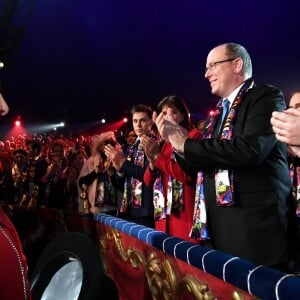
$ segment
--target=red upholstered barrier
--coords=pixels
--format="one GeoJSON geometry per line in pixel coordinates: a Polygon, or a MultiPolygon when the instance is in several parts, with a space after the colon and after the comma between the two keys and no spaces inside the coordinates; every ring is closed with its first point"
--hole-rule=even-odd
{"type": "Polygon", "coordinates": [[[269,300],[278,299],[286,300],[299,299],[300,291],[300,278],[263,266],[259,266],[238,257],[234,257],[226,253],[206,248],[156,230],[104,214],[97,214],[95,218],[98,238],[103,255],[107,274],[114,280],[119,290],[120,300],[155,299],[212,299],[225,300],[232,299],[236,300],[259,299],[269,300]]]}
{"type": "Polygon", "coordinates": [[[137,238],[97,221],[96,226],[101,249],[104,258],[106,273],[113,279],[117,286],[119,291],[120,300],[153,299],[220,299],[245,299],[255,299],[250,294],[212,275],[190,265],[183,261],[156,248],[137,238]]]}

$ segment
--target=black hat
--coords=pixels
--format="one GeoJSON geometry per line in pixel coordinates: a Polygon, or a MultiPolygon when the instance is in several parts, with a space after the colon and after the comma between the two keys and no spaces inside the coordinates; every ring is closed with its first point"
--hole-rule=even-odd
{"type": "Polygon", "coordinates": [[[89,238],[86,234],[77,232],[70,232],[61,235],[57,238],[51,241],[46,247],[42,253],[35,267],[30,279],[30,283],[33,300],[37,299],[41,299],[42,295],[54,295],[58,299],[76,299],[83,300],[118,299],[117,291],[115,286],[112,281],[110,287],[115,289],[109,293],[116,296],[112,298],[104,298],[108,291],[104,291],[105,287],[104,284],[110,279],[104,273],[103,261],[99,249],[92,239],[89,238]]]}

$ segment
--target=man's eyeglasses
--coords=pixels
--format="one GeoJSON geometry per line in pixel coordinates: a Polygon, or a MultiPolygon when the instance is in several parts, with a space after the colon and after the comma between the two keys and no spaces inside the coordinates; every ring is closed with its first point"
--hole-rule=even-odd
{"type": "Polygon", "coordinates": [[[214,71],[218,65],[226,62],[230,62],[238,58],[239,57],[233,57],[235,58],[231,58],[224,60],[218,61],[210,64],[209,66],[205,68],[205,74],[208,70],[213,71],[214,71]]]}

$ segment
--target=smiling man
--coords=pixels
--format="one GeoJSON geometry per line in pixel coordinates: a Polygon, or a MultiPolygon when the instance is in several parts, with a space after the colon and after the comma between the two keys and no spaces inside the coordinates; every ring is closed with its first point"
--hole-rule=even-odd
{"type": "Polygon", "coordinates": [[[163,118],[162,114],[153,116],[156,124],[161,135],[172,143],[178,160],[186,172],[198,171],[197,196],[195,200],[194,228],[198,228],[198,239],[204,238],[201,234],[204,227],[208,228],[209,236],[206,240],[207,246],[251,261],[257,264],[261,264],[286,270],[288,258],[287,254],[286,231],[286,198],[290,189],[288,164],[286,158],[287,154],[285,145],[277,141],[271,127],[270,118],[273,111],[281,111],[285,109],[285,103],[282,92],[273,86],[267,85],[256,86],[252,78],[252,65],[249,53],[243,46],[235,43],[227,43],[219,45],[211,50],[207,57],[205,77],[209,81],[212,94],[217,95],[219,99],[215,112],[206,122],[202,139],[190,139],[183,128],[163,118]],[[207,213],[206,222],[200,222],[196,215],[207,213]],[[229,112],[224,113],[226,103],[229,112]],[[200,206],[205,201],[205,206],[200,206]]]}

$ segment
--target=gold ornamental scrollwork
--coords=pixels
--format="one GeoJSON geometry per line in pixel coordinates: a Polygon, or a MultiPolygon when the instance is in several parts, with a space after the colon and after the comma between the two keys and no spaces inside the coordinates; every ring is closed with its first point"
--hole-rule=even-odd
{"type": "Polygon", "coordinates": [[[176,290],[176,275],[173,267],[168,259],[162,261],[157,258],[156,254],[154,252],[150,254],[145,271],[148,282],[148,285],[151,293],[154,300],[161,300],[159,299],[165,300],[174,299],[174,295],[176,290]]]}
{"type": "Polygon", "coordinates": [[[194,276],[186,276],[179,282],[178,287],[176,293],[176,298],[174,298],[179,300],[182,299],[185,293],[188,292],[194,296],[194,299],[201,300],[214,300],[215,298],[209,289],[209,288],[208,284],[204,283],[200,283],[194,276]]]}
{"type": "Polygon", "coordinates": [[[107,247],[107,241],[106,239],[101,237],[99,240],[100,249],[103,254],[104,254],[105,251],[107,247]]]}
{"type": "MultiPolygon", "coordinates": [[[[232,295],[232,300],[245,300],[245,297],[244,297],[242,292],[236,291],[234,291],[232,295]]],[[[254,298],[250,298],[253,300],[261,300],[261,299],[256,297],[254,298]]]]}
{"type": "Polygon", "coordinates": [[[124,261],[127,261],[127,256],[122,244],[121,237],[120,233],[116,230],[111,229],[107,234],[108,239],[112,239],[114,240],[117,247],[117,249],[120,255],[124,261]]]}
{"type": "MultiPolygon", "coordinates": [[[[215,299],[209,289],[208,284],[200,283],[194,276],[177,277],[176,275],[175,268],[169,259],[162,260],[157,257],[157,253],[153,251],[146,260],[145,256],[139,251],[135,250],[130,247],[126,250],[123,248],[121,235],[117,230],[112,229],[107,232],[106,236],[109,241],[114,241],[118,252],[124,262],[129,262],[133,268],[143,267],[145,272],[150,292],[154,300],[181,300],[183,295],[188,292],[193,296],[195,300],[211,300],[215,299]]],[[[107,247],[107,242],[101,241],[101,246],[107,247]]]]}

